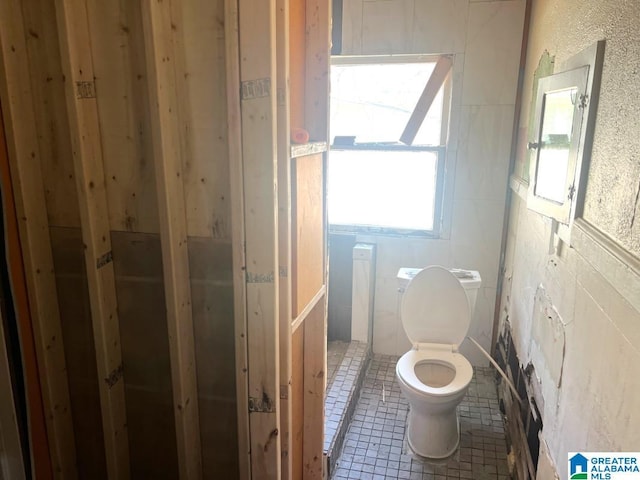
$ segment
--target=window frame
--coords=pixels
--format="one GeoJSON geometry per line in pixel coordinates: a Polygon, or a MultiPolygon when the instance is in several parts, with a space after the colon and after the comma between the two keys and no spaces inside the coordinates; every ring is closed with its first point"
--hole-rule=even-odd
{"type": "MultiPolygon", "coordinates": [[[[436,176],[434,200],[433,226],[431,230],[421,230],[371,225],[349,225],[328,223],[329,233],[406,237],[439,238],[443,229],[445,188],[445,169],[447,153],[447,140],[450,127],[449,123],[452,92],[452,87],[451,83],[452,71],[450,71],[441,88],[445,89],[443,98],[441,122],[440,145],[407,145],[400,142],[396,143],[378,143],[374,142],[356,143],[349,145],[335,144],[333,138],[329,147],[329,151],[350,151],[403,152],[431,152],[436,154],[436,176]]],[[[365,55],[349,56],[337,55],[331,57],[331,66],[338,65],[345,66],[420,63],[436,63],[442,55],[423,55],[409,54],[407,55],[365,55]]]]}

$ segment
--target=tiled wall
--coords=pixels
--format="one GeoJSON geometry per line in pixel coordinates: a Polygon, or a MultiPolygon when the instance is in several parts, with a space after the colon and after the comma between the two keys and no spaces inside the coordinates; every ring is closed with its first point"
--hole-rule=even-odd
{"type": "MultiPolygon", "coordinates": [[[[433,264],[479,270],[483,280],[470,332],[488,351],[491,342],[512,130],[525,7],[525,0],[490,1],[442,0],[345,0],[343,20],[343,54],[454,53],[453,89],[450,134],[448,145],[445,223],[442,238],[429,240],[382,237],[358,237],[358,241],[377,244],[377,259],[373,348],[376,353],[401,355],[410,347],[397,313],[398,299],[396,276],[398,269],[405,266],[417,267],[433,264]]],[[[475,365],[484,365],[488,362],[471,346],[464,344],[463,351],[475,365]]]]}

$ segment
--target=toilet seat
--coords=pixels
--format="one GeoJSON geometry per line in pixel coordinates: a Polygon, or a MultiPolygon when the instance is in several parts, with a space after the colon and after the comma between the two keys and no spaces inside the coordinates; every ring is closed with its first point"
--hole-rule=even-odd
{"type": "Polygon", "coordinates": [[[473,375],[473,370],[471,364],[463,355],[449,350],[431,349],[427,349],[418,350],[411,350],[403,355],[399,360],[396,367],[396,371],[399,378],[409,387],[413,390],[419,393],[436,397],[440,397],[454,394],[466,388],[469,384],[473,375]],[[429,360],[434,360],[443,362],[455,369],[455,375],[452,381],[448,384],[442,387],[432,387],[425,384],[418,378],[415,372],[415,365],[420,362],[429,360]]]}
{"type": "Polygon", "coordinates": [[[430,266],[418,272],[408,285],[402,299],[400,315],[405,332],[414,346],[423,343],[427,343],[458,346],[464,340],[469,328],[471,317],[467,296],[464,288],[453,273],[441,266],[430,266]]]}

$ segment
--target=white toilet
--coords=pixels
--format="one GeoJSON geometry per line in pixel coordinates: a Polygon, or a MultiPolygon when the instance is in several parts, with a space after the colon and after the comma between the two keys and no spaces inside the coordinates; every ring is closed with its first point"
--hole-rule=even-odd
{"type": "Polygon", "coordinates": [[[438,266],[431,266],[424,269],[401,269],[398,278],[402,285],[407,283],[402,300],[400,313],[404,329],[414,347],[399,359],[396,368],[396,376],[402,392],[411,405],[408,420],[408,442],[412,450],[421,456],[434,459],[441,459],[451,456],[459,445],[459,425],[457,407],[465,395],[473,374],[472,365],[458,350],[467,333],[481,279],[477,271],[451,270],[438,266]]]}

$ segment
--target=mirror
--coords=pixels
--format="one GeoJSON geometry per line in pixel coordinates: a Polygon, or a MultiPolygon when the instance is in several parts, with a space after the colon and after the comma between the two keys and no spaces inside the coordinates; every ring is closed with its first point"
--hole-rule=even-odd
{"type": "Polygon", "coordinates": [[[529,192],[527,203],[529,208],[555,219],[561,223],[568,224],[576,187],[576,168],[580,147],[582,120],[589,66],[579,68],[540,79],[538,89],[536,103],[536,143],[529,143],[529,148],[536,151],[535,160],[531,165],[529,192]]]}
{"type": "Polygon", "coordinates": [[[567,194],[566,187],[569,163],[575,104],[578,91],[575,87],[554,92],[550,92],[545,95],[543,109],[542,132],[539,144],[538,165],[536,176],[536,195],[558,203],[563,203],[567,194]]]}

